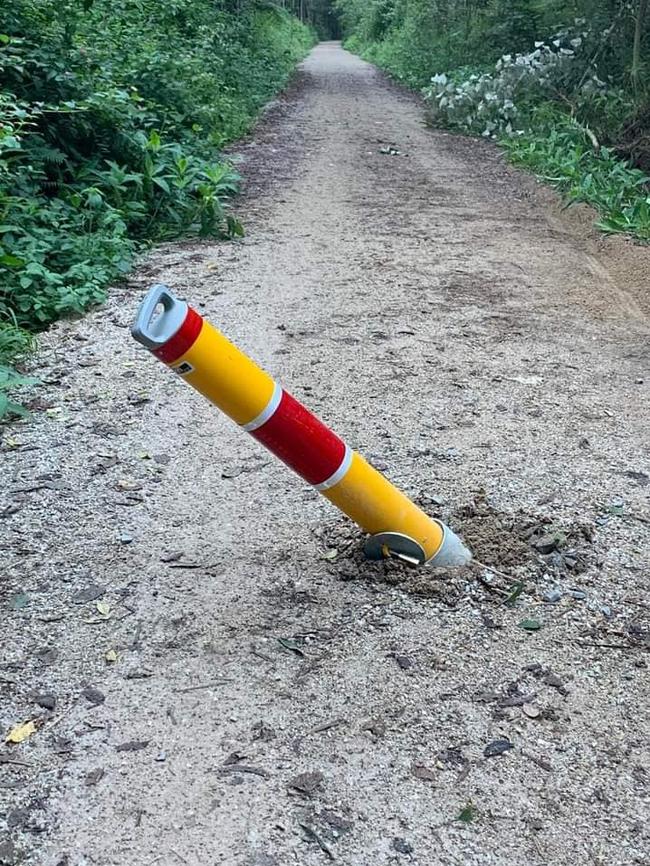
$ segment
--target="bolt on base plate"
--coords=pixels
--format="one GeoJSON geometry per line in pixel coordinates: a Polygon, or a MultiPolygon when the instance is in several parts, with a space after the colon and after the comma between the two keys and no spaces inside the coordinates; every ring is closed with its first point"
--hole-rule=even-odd
{"type": "Polygon", "coordinates": [[[364,553],[368,559],[375,560],[394,558],[413,566],[418,566],[424,564],[426,560],[425,551],[417,541],[403,534],[395,532],[382,532],[369,537],[364,544],[364,553]]]}

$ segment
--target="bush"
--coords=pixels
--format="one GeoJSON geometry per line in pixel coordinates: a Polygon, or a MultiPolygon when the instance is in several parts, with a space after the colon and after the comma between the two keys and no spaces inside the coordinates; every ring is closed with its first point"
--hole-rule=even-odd
{"type": "Polygon", "coordinates": [[[559,189],[570,202],[585,202],[601,212],[595,226],[608,233],[629,233],[644,241],[650,241],[650,177],[643,172],[630,166],[628,162],[618,159],[610,149],[601,147],[595,152],[592,140],[579,125],[570,123],[565,119],[564,125],[536,133],[530,132],[520,138],[512,138],[503,142],[514,162],[536,172],[541,179],[559,189]]]}
{"type": "Polygon", "coordinates": [[[539,41],[529,54],[504,55],[497,63],[493,73],[471,74],[467,79],[458,81],[443,73],[433,76],[430,86],[423,91],[429,107],[429,116],[432,123],[494,138],[523,132],[529,125],[529,114],[525,110],[528,106],[548,99],[556,92],[567,75],[583,37],[577,36],[569,41],[557,36],[548,44],[539,41]]]}
{"type": "Polygon", "coordinates": [[[107,287],[131,267],[134,255],[143,244],[189,234],[220,236],[240,236],[243,227],[228,213],[228,200],[237,188],[238,174],[220,155],[219,148],[248,129],[261,105],[280,87],[314,40],[311,32],[291,15],[273,7],[259,8],[249,0],[240,0],[234,12],[228,0],[94,0],[15,0],[0,11],[0,339],[12,345],[17,327],[36,331],[63,315],[76,314],[105,298],[107,287]]]}

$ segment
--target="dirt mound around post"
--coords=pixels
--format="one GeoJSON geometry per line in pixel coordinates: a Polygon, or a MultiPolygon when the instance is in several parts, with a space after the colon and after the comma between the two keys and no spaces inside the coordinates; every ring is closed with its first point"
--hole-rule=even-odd
{"type": "Polygon", "coordinates": [[[419,500],[418,504],[431,515],[445,522],[458,533],[472,551],[474,558],[471,564],[464,568],[448,569],[426,567],[414,568],[394,559],[376,562],[366,559],[363,550],[363,533],[348,522],[338,520],[323,529],[319,536],[327,547],[328,571],[340,580],[372,580],[398,586],[408,593],[436,598],[452,606],[457,605],[464,595],[480,592],[506,600],[511,593],[519,593],[555,581],[564,580],[581,573],[595,561],[592,545],[594,529],[590,524],[579,522],[569,525],[553,521],[552,517],[520,511],[510,513],[498,511],[491,503],[483,491],[471,501],[453,510],[435,508],[430,501],[419,500]]]}

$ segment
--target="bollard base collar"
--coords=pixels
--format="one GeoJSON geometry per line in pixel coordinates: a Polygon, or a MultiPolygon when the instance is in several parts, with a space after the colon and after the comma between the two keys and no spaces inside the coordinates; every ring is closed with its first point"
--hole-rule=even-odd
{"type": "Polygon", "coordinates": [[[437,568],[461,567],[468,564],[472,559],[472,554],[457,535],[447,526],[439,521],[435,521],[441,527],[443,534],[442,543],[438,550],[431,558],[427,560],[425,551],[419,543],[412,538],[404,534],[395,532],[382,532],[371,536],[365,541],[364,552],[368,559],[375,560],[394,558],[415,567],[425,564],[437,568]]]}
{"type": "Polygon", "coordinates": [[[441,545],[437,552],[428,560],[426,564],[433,567],[458,567],[466,565],[472,560],[472,554],[457,535],[448,527],[437,520],[443,531],[443,540],[441,545]]]}

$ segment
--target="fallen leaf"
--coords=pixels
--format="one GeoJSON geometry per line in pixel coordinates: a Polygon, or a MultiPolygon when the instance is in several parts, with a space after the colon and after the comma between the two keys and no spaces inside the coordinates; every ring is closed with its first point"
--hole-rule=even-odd
{"type": "Polygon", "coordinates": [[[19,744],[35,733],[38,729],[33,719],[29,721],[18,725],[10,730],[6,737],[5,742],[19,744]]]}
{"type": "Polygon", "coordinates": [[[286,638],[278,638],[278,643],[284,648],[292,652],[301,657],[304,657],[305,654],[298,644],[296,642],[286,638]]]}
{"type": "Polygon", "coordinates": [[[13,596],[10,601],[9,606],[10,610],[20,610],[24,608],[29,602],[29,596],[25,593],[20,593],[13,596]]]}
{"type": "Polygon", "coordinates": [[[109,619],[111,611],[110,603],[103,601],[97,601],[96,604],[96,608],[99,614],[104,617],[109,619]]]}
{"type": "Polygon", "coordinates": [[[542,629],[542,623],[535,619],[524,619],[519,623],[519,627],[527,631],[536,631],[542,629]]]}
{"type": "Polygon", "coordinates": [[[460,821],[464,823],[471,823],[477,815],[477,810],[475,806],[470,802],[464,808],[457,817],[456,820],[460,821]]]}
{"type": "Polygon", "coordinates": [[[508,606],[513,606],[515,602],[524,591],[525,585],[523,581],[518,581],[512,585],[509,589],[509,595],[505,599],[503,603],[508,606]]]}

